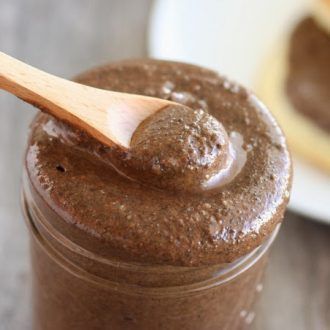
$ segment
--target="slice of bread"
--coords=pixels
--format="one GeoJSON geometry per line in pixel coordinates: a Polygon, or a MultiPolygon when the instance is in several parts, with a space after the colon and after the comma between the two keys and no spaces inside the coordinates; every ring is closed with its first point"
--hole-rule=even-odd
{"type": "Polygon", "coordinates": [[[330,33],[330,0],[314,0],[312,7],[312,14],[318,24],[329,33],[330,33]]]}
{"type": "Polygon", "coordinates": [[[285,91],[285,81],[287,72],[288,44],[287,40],[278,43],[263,67],[256,85],[256,91],[259,96],[266,104],[277,119],[282,127],[287,137],[291,150],[299,156],[301,156],[312,164],[324,170],[330,174],[330,134],[320,128],[307,118],[294,109],[287,97],[285,91]]]}

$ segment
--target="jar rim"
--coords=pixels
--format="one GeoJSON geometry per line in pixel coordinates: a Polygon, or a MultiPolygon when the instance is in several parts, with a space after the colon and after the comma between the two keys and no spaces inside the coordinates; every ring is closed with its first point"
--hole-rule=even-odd
{"type": "Polygon", "coordinates": [[[252,267],[269,249],[276,237],[280,227],[280,223],[267,240],[255,249],[231,263],[219,265],[217,270],[213,272],[211,277],[198,282],[181,285],[158,287],[138,285],[128,283],[118,282],[93,274],[76,265],[69,260],[61,253],[54,250],[54,247],[46,243],[35,223],[36,219],[52,238],[57,242],[73,253],[88,260],[92,260],[98,262],[99,264],[123,271],[139,273],[142,275],[152,274],[156,275],[162,272],[168,272],[169,275],[180,273],[203,270],[210,266],[191,267],[181,266],[155,265],[144,264],[110,259],[92,252],[72,241],[54,228],[46,219],[33,201],[28,202],[23,187],[21,195],[23,213],[29,228],[37,242],[63,267],[68,271],[79,277],[106,287],[116,287],[116,290],[126,291],[131,294],[136,293],[163,295],[178,295],[178,288],[182,294],[191,294],[227,283],[252,267]]]}

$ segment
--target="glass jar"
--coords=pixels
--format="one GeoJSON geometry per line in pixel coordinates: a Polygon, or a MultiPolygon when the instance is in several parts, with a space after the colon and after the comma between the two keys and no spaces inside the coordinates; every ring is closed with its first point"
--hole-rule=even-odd
{"type": "Polygon", "coordinates": [[[267,259],[267,253],[277,233],[278,228],[265,243],[247,255],[230,264],[194,268],[130,263],[113,260],[100,256],[74,243],[70,238],[59,231],[48,221],[50,217],[58,216],[35,191],[25,174],[23,181],[22,197],[24,214],[30,233],[33,287],[33,329],[38,330],[102,330],[106,329],[117,330],[122,329],[147,330],[151,329],[190,330],[246,329],[254,319],[253,305],[262,287],[262,278],[267,259]]]}

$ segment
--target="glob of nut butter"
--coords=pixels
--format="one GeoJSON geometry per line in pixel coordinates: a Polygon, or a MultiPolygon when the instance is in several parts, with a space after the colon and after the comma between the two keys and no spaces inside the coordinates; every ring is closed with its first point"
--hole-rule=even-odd
{"type": "Polygon", "coordinates": [[[138,180],[159,188],[180,191],[196,192],[207,189],[209,183],[223,171],[228,172],[233,162],[230,141],[226,131],[219,121],[203,110],[195,110],[183,105],[171,105],[160,110],[142,122],[132,136],[129,162],[131,170],[128,175],[138,180]]]}

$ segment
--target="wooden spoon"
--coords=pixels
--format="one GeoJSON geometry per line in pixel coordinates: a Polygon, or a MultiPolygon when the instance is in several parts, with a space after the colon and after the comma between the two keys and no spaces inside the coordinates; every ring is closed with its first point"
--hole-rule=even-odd
{"type": "Polygon", "coordinates": [[[48,113],[77,127],[84,130],[104,144],[112,146],[115,144],[124,149],[129,149],[131,137],[135,130],[142,121],[157,111],[169,105],[174,105],[177,103],[161,99],[150,97],[104,90],[90,87],[57,77],[37,69],[7,55],[0,51],[0,88],[5,90],[48,113]]]}

